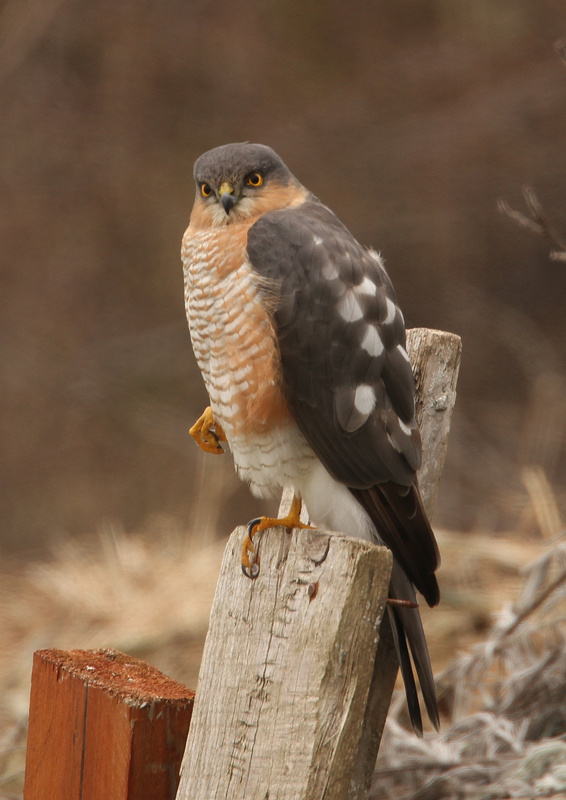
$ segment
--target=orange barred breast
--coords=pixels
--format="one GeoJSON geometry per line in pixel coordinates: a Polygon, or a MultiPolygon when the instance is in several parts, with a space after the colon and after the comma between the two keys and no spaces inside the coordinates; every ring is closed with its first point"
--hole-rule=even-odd
{"type": "Polygon", "coordinates": [[[190,225],[184,237],[182,252],[185,277],[185,303],[193,348],[207,388],[213,413],[223,427],[228,438],[268,431],[289,419],[290,413],[281,390],[280,361],[275,333],[261,290],[261,279],[253,270],[246,254],[248,223],[217,228],[196,229],[190,225]]]}

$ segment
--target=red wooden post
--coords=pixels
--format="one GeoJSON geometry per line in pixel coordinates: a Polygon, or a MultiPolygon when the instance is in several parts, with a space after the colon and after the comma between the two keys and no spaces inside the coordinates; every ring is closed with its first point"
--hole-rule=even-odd
{"type": "Polygon", "coordinates": [[[147,664],[117,651],[104,649],[91,651],[40,650],[34,654],[24,796],[25,800],[148,800],[173,800],[177,788],[179,773],[193,706],[194,693],[147,664]]]}

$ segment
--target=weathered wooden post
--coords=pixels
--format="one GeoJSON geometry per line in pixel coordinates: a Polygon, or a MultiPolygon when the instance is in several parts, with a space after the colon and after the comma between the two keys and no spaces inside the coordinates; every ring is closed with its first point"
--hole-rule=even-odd
{"type": "MultiPolygon", "coordinates": [[[[296,530],[290,535],[280,528],[265,532],[260,541],[261,572],[254,582],[243,576],[240,569],[241,541],[245,530],[239,527],[231,536],[224,557],[211,616],[177,800],[362,800],[366,798],[398,667],[385,610],[391,563],[390,551],[366,542],[321,531],[296,530]]],[[[417,413],[423,437],[424,465],[419,478],[427,510],[431,512],[437,492],[446,449],[462,344],[456,335],[420,329],[408,332],[408,348],[417,382],[417,413]]]]}
{"type": "Polygon", "coordinates": [[[191,716],[194,693],[144,662],[114,650],[41,650],[34,654],[24,798],[31,800],[173,800],[178,782],[178,772],[191,716]]]}

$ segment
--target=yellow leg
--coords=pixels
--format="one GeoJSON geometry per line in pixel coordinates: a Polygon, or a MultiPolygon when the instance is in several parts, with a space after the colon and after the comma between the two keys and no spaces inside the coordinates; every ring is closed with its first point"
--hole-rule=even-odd
{"type": "Polygon", "coordinates": [[[295,528],[305,529],[314,527],[311,525],[302,523],[300,517],[302,502],[300,497],[294,495],[289,513],[285,518],[278,518],[262,517],[252,520],[248,525],[248,532],[242,544],[242,560],[241,558],[242,569],[245,575],[250,578],[255,578],[259,573],[259,566],[256,560],[255,555],[256,548],[253,543],[254,536],[264,530],[274,527],[286,527],[289,533],[295,528]]]}
{"type": "Polygon", "coordinates": [[[199,446],[203,451],[215,454],[222,454],[224,451],[219,443],[228,441],[222,428],[214,419],[213,413],[209,405],[189,431],[189,432],[199,446]]]}

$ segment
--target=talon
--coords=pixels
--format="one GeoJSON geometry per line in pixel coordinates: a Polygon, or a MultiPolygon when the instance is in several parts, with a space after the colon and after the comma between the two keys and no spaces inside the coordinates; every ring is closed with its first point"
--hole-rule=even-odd
{"type": "Polygon", "coordinates": [[[242,553],[241,562],[242,570],[245,576],[251,579],[255,578],[259,573],[259,566],[255,555],[256,549],[253,543],[253,536],[255,535],[257,527],[261,522],[263,518],[255,518],[248,523],[248,530],[242,544],[242,553]]]}
{"type": "Polygon", "coordinates": [[[215,454],[223,454],[224,451],[219,441],[226,442],[227,438],[220,424],[215,421],[211,407],[209,406],[189,430],[189,433],[203,451],[215,454]]]}
{"type": "Polygon", "coordinates": [[[248,578],[252,580],[256,578],[259,574],[260,569],[258,562],[255,562],[250,565],[250,567],[245,567],[242,563],[242,571],[244,575],[248,578]]]}
{"type": "Polygon", "coordinates": [[[242,557],[241,562],[243,574],[250,578],[255,578],[259,573],[259,563],[255,555],[256,548],[253,542],[254,536],[264,530],[274,527],[285,527],[288,533],[291,533],[294,528],[313,529],[312,525],[301,522],[300,517],[302,502],[300,498],[294,495],[289,514],[285,517],[280,519],[276,518],[264,517],[255,518],[248,523],[248,530],[242,544],[242,557]]]}

